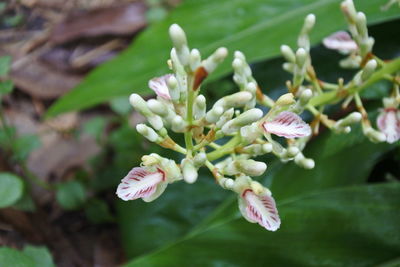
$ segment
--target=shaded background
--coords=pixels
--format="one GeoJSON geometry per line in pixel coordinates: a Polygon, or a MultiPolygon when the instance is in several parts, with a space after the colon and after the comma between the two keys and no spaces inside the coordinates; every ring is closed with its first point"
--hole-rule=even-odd
{"type": "MultiPolygon", "coordinates": [[[[242,219],[238,212],[235,196],[215,185],[213,178],[206,170],[201,171],[199,181],[194,185],[179,183],[172,185],[156,202],[146,203],[140,201],[124,202],[116,198],[115,189],[120,180],[133,167],[139,165],[141,155],[153,152],[179,160],[179,156],[145,141],[134,129],[134,125],[144,120],[128,106],[127,95],[133,92],[152,97],[146,81],[168,71],[166,63],[171,46],[167,32],[169,24],[177,22],[186,30],[190,46],[199,48],[205,58],[219,46],[244,52],[263,91],[275,99],[286,90],[284,84],[291,77],[281,69],[280,44],[294,45],[304,17],[309,13],[317,14],[317,23],[311,35],[314,46],[311,53],[318,77],[329,82],[336,82],[339,77],[350,79],[355,71],[341,70],[338,66],[341,55],[320,46],[322,37],[347,27],[339,9],[339,1],[286,0],[252,1],[227,0],[215,1],[116,1],[112,0],[94,1],[22,0],[0,2],[0,86],[2,122],[0,132],[0,266],[138,266],[396,266],[400,261],[400,190],[399,179],[400,153],[398,144],[373,144],[366,140],[357,126],[349,135],[334,135],[323,130],[307,147],[304,154],[315,159],[316,167],[312,170],[303,170],[291,163],[283,164],[269,156],[258,158],[268,164],[267,176],[258,178],[273,191],[282,220],[281,230],[271,233],[242,219]]],[[[370,23],[370,33],[377,41],[373,52],[383,59],[397,58],[400,51],[400,9],[395,5],[387,11],[380,11],[384,1],[355,1],[357,9],[366,13],[370,23]]],[[[220,96],[237,91],[230,74],[230,57],[202,88],[210,106],[220,96]]],[[[382,97],[388,94],[390,83],[380,82],[364,91],[363,97],[372,118],[376,118],[382,97]]],[[[329,114],[335,119],[355,109],[340,110],[333,105],[329,114]]]]}

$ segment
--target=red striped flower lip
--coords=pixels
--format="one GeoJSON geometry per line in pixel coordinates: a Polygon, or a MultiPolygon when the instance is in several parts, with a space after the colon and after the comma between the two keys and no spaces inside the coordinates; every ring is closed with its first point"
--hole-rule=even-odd
{"type": "Polygon", "coordinates": [[[167,184],[165,174],[161,169],[157,168],[157,170],[153,172],[148,171],[147,167],[135,167],[122,179],[117,189],[116,193],[118,197],[125,201],[130,200],[134,200],[140,198],[146,201],[150,201],[154,199],[157,193],[157,198],[164,190],[167,184]]]}
{"type": "Polygon", "coordinates": [[[277,208],[274,200],[272,196],[267,194],[260,196],[255,194],[251,189],[246,189],[242,194],[239,200],[239,208],[244,218],[250,222],[257,223],[266,229],[270,231],[275,231],[279,228],[281,223],[277,208]]]}
{"type": "Polygon", "coordinates": [[[300,116],[292,112],[287,111],[283,111],[276,116],[272,121],[265,121],[262,125],[263,129],[268,133],[275,134],[275,135],[287,138],[303,137],[311,135],[311,129],[309,125],[302,120],[300,116]]]}

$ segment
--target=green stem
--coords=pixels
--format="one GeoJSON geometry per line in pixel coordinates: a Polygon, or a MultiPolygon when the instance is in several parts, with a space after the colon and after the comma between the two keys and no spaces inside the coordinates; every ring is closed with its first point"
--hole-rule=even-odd
{"type": "Polygon", "coordinates": [[[233,152],[236,146],[241,143],[241,139],[240,135],[236,135],[231,139],[224,145],[222,146],[217,150],[215,150],[209,153],[207,153],[207,159],[210,161],[212,161],[222,157],[233,152]]]}
{"type": "Polygon", "coordinates": [[[312,106],[318,106],[326,104],[331,104],[340,100],[348,96],[349,95],[354,94],[361,91],[375,83],[385,78],[386,74],[392,74],[400,70],[400,58],[397,59],[392,61],[393,62],[388,63],[378,71],[374,73],[371,77],[360,86],[352,86],[348,88],[345,93],[338,91],[333,91],[321,94],[314,97],[309,101],[312,106]]]}

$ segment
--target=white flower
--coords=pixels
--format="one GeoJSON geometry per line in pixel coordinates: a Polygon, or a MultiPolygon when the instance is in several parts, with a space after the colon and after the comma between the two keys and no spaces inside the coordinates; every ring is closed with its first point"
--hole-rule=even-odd
{"type": "Polygon", "coordinates": [[[252,223],[257,223],[263,227],[270,231],[275,231],[279,228],[281,223],[274,199],[270,194],[270,192],[266,192],[262,195],[258,195],[254,193],[254,191],[250,189],[245,189],[239,198],[239,207],[240,211],[245,219],[252,223]]]}
{"type": "Polygon", "coordinates": [[[311,129],[309,125],[302,120],[300,116],[292,112],[287,111],[283,111],[276,116],[272,121],[265,121],[262,125],[263,129],[268,133],[270,133],[287,138],[303,137],[311,135],[311,129]]]}
{"type": "Polygon", "coordinates": [[[391,108],[387,108],[383,109],[377,119],[377,125],[380,131],[385,134],[387,143],[393,143],[399,140],[400,138],[400,111],[393,107],[391,108]]]}
{"type": "Polygon", "coordinates": [[[148,84],[149,88],[153,90],[157,95],[158,96],[164,99],[168,100],[172,99],[171,98],[167,84],[168,80],[172,75],[173,74],[166,74],[166,75],[159,77],[154,78],[149,81],[148,84]]]}
{"type": "Polygon", "coordinates": [[[149,202],[155,199],[161,195],[167,187],[168,183],[166,180],[166,175],[164,171],[159,168],[155,168],[155,172],[150,170],[154,168],[145,167],[135,167],[122,179],[117,189],[116,193],[118,197],[125,201],[130,200],[134,200],[140,198],[147,202],[149,202]]]}
{"type": "Polygon", "coordinates": [[[336,32],[329,36],[323,39],[323,45],[329,49],[336,50],[344,54],[348,54],[353,51],[357,50],[358,47],[356,43],[347,32],[343,31],[338,31],[340,32],[336,32]]]}

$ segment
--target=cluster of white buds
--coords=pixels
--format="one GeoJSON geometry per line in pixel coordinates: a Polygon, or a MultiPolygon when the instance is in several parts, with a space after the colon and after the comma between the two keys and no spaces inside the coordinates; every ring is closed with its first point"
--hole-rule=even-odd
{"type": "MultiPolygon", "coordinates": [[[[216,179],[216,183],[223,188],[237,193],[239,201],[239,208],[244,218],[274,232],[280,225],[280,220],[275,202],[269,189],[251,178],[263,175],[267,168],[267,164],[252,158],[271,152],[283,162],[294,161],[297,165],[306,169],[312,169],[315,165],[314,159],[304,157],[303,150],[313,134],[317,134],[320,123],[337,133],[348,133],[352,124],[362,122],[364,133],[373,140],[393,142],[399,139],[400,134],[399,95],[397,86],[392,96],[385,101],[385,107],[378,119],[378,126],[382,133],[372,129],[356,89],[365,85],[375,74],[378,67],[377,60],[370,58],[360,72],[346,86],[341,79],[338,85],[319,81],[311,63],[309,34],[315,23],[316,17],[311,13],[306,18],[298,40],[299,48],[294,52],[289,46],[283,45],[281,50],[286,62],[283,67],[293,74],[293,80],[287,82],[289,92],[281,96],[275,101],[263,93],[255,79],[243,53],[236,50],[232,64],[234,72],[233,79],[239,88],[238,92],[225,96],[218,100],[208,109],[205,96],[200,93],[203,82],[227,56],[228,52],[226,48],[219,48],[210,56],[202,61],[200,52],[196,49],[190,50],[183,30],[176,23],[171,26],[169,32],[173,45],[168,63],[172,73],[149,80],[149,87],[157,94],[156,99],[145,100],[135,93],[130,96],[131,105],[148,120],[149,125],[138,124],[136,130],[150,141],[182,154],[183,158],[179,164],[153,153],[143,157],[141,167],[133,168],[121,182],[117,190],[118,196],[124,200],[141,198],[145,201],[152,201],[161,194],[169,183],[181,180],[191,184],[199,179],[198,170],[202,167],[208,168],[216,179]],[[346,103],[355,100],[358,110],[337,121],[331,120],[323,113],[324,105],[337,102],[337,97],[347,98],[346,103]],[[305,111],[311,112],[315,117],[310,126],[299,115],[305,111]],[[183,134],[184,144],[179,144],[168,135],[170,131],[183,134]],[[336,90],[337,94],[326,94],[325,89],[331,92],[336,90]],[[269,108],[265,114],[259,106],[269,108]]],[[[360,54],[364,56],[371,51],[373,40],[367,35],[365,16],[356,12],[351,1],[347,0],[341,4],[349,21],[351,32],[356,41],[356,48],[348,39],[347,50],[358,49],[360,54]]],[[[339,43],[335,47],[345,50],[339,43]]]]}

